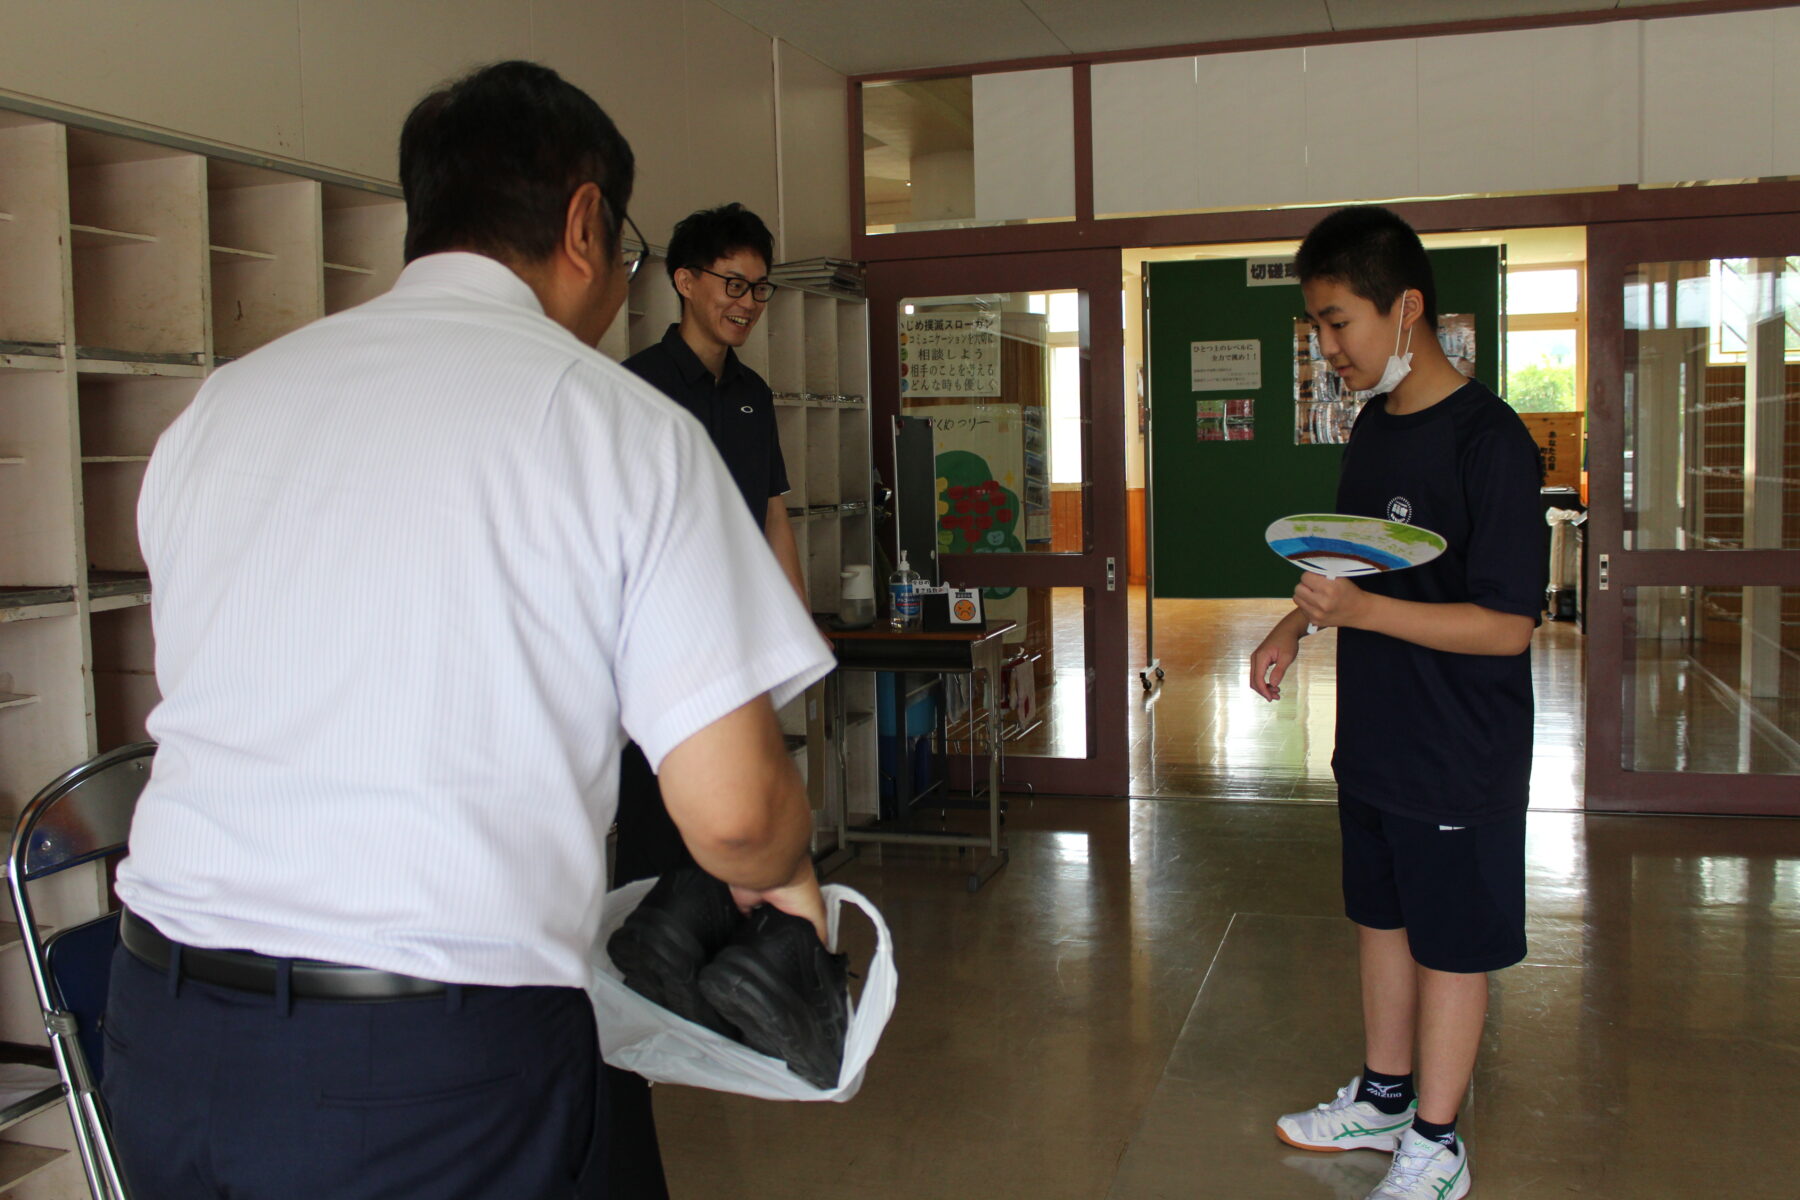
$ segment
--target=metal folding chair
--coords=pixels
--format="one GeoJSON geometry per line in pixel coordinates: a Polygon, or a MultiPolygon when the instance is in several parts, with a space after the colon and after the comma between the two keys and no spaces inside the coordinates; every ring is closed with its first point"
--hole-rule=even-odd
{"type": "Polygon", "coordinates": [[[22,940],[87,1181],[95,1200],[128,1200],[129,1195],[113,1150],[109,1122],[97,1087],[104,1067],[100,1027],[118,918],[117,910],[44,939],[30,900],[29,884],[74,867],[124,851],[135,805],[148,778],[155,745],[146,741],[112,750],[70,770],[40,791],[24,808],[15,826],[8,861],[8,881],[22,940]]]}

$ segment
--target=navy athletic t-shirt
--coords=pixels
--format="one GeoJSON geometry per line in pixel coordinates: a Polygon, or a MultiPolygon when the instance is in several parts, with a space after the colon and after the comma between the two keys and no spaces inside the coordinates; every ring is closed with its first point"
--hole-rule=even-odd
{"type": "MultiPolygon", "coordinates": [[[[1428,565],[1356,579],[1364,590],[1413,602],[1467,602],[1536,619],[1542,609],[1547,573],[1547,528],[1540,492],[1542,474],[1536,444],[1513,409],[1473,380],[1431,408],[1405,415],[1389,414],[1384,395],[1367,402],[1355,423],[1343,460],[1337,499],[1338,512],[1405,522],[1442,534],[1447,551],[1428,565]]],[[[1501,819],[1525,811],[1532,754],[1533,695],[1528,651],[1512,656],[1465,655],[1434,650],[1382,634],[1342,628],[1338,636],[1337,725],[1333,765],[1340,790],[1378,808],[1411,818],[1463,825],[1501,819]]]]}

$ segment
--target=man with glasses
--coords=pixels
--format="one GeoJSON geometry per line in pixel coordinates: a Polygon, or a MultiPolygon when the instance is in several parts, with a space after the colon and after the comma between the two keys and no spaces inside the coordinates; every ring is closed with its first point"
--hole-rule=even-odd
{"type": "MultiPolygon", "coordinates": [[[[745,507],[763,531],[768,546],[803,602],[807,594],[784,498],[789,486],[779,442],[771,390],[763,379],[737,357],[777,289],[768,279],[773,252],[771,232],[756,214],[736,203],[692,213],[676,225],[668,245],[667,270],[681,301],[681,320],[669,327],[661,341],[626,360],[624,364],[694,415],[705,429],[736,484],[745,507]]],[[[622,764],[614,887],[642,878],[663,876],[694,863],[670,819],[649,763],[634,745],[627,748],[622,764]]],[[[667,1196],[647,1083],[635,1074],[606,1068],[611,1125],[610,1194],[618,1200],[664,1200],[667,1196]]],[[[715,597],[721,608],[736,602],[727,591],[715,597]]],[[[721,521],[736,514],[712,512],[700,516],[721,521]]]]}
{"type": "Polygon", "coordinates": [[[154,584],[159,703],[148,723],[160,746],[117,881],[125,911],[111,974],[105,1091],[124,1168],[136,1200],[568,1197],[604,1193],[607,1150],[593,1011],[585,991],[606,891],[605,844],[626,737],[661,771],[662,796],[687,853],[741,896],[823,924],[805,790],[784,747],[774,709],[828,670],[831,659],[701,431],[678,407],[594,349],[625,298],[633,153],[591,98],[537,63],[507,62],[483,69],[422,99],[400,133],[407,264],[389,294],[294,332],[216,372],[157,444],[140,496],[140,537],[154,584]]]}

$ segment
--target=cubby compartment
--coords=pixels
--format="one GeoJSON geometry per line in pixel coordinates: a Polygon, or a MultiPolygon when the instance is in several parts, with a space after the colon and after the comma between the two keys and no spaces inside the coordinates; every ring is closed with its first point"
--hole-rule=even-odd
{"type": "Polygon", "coordinates": [[[215,161],[207,163],[210,280],[213,355],[219,359],[237,358],[319,317],[324,311],[320,206],[320,184],[241,164],[215,161]]]}
{"type": "Polygon", "coordinates": [[[810,401],[805,409],[806,473],[809,480],[808,507],[815,510],[823,506],[838,506],[842,489],[839,471],[839,437],[838,426],[840,415],[835,405],[825,401],[810,401]]]}
{"type": "Polygon", "coordinates": [[[836,304],[836,322],[838,391],[858,400],[866,400],[869,389],[867,334],[867,307],[865,303],[839,300],[836,304]]]}
{"type": "Polygon", "coordinates": [[[64,134],[60,125],[0,112],[0,282],[0,357],[25,360],[13,369],[59,368],[64,333],[62,240],[67,218],[67,197],[64,134]]]}
{"type": "Polygon", "coordinates": [[[866,406],[858,404],[845,404],[838,413],[838,455],[840,486],[839,502],[867,504],[871,495],[871,465],[868,416],[866,406]]]}
{"type": "Polygon", "coordinates": [[[75,525],[77,506],[70,473],[74,455],[67,373],[0,369],[0,515],[0,587],[32,588],[47,585],[73,585],[76,568],[75,525]]]}
{"type": "Polygon", "coordinates": [[[75,336],[78,357],[93,360],[199,366],[205,346],[204,210],[205,160],[196,155],[83,130],[67,130],[69,221],[75,336]]]}
{"type": "Polygon", "coordinates": [[[33,620],[0,622],[0,761],[6,769],[0,780],[0,821],[9,830],[20,808],[39,788],[83,758],[87,748],[86,698],[81,624],[71,615],[33,620]]]}
{"type": "Polygon", "coordinates": [[[771,298],[764,320],[768,327],[768,370],[764,378],[777,396],[806,392],[805,321],[805,294],[789,288],[780,288],[771,298]]]}
{"type": "Polygon", "coordinates": [[[790,488],[784,500],[791,511],[803,511],[808,507],[810,494],[809,477],[807,410],[799,399],[778,393],[775,403],[777,431],[790,488]]]}
{"type": "Polygon", "coordinates": [[[160,698],[154,674],[154,650],[150,608],[140,606],[95,613],[92,619],[92,649],[94,668],[94,708],[98,751],[102,751],[146,739],[145,720],[160,698]]]}
{"type": "Polygon", "coordinates": [[[804,294],[803,302],[804,322],[804,391],[817,395],[831,396],[841,391],[838,367],[838,340],[837,301],[829,296],[804,294]]]}
{"type": "Polygon", "coordinates": [[[401,270],[406,219],[403,203],[397,198],[327,183],[320,190],[324,311],[329,314],[354,307],[388,291],[401,270]]]}
{"type": "Polygon", "coordinates": [[[839,539],[832,518],[814,518],[808,521],[808,540],[805,557],[802,561],[805,568],[809,606],[814,612],[835,613],[839,603],[842,563],[839,539]]]}

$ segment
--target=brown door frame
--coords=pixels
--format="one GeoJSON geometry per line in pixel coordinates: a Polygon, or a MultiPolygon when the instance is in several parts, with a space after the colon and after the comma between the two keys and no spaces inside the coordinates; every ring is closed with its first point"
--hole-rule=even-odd
{"type": "Polygon", "coordinates": [[[1122,315],[1118,250],[1106,249],[869,263],[867,277],[874,460],[884,479],[894,480],[891,429],[899,410],[898,312],[906,297],[1078,289],[1086,296],[1081,369],[1087,433],[1083,450],[1085,551],[1078,554],[945,555],[940,561],[946,580],[969,586],[1083,587],[1085,642],[1091,666],[1087,696],[1088,754],[1082,759],[1008,757],[1005,782],[1011,786],[1030,784],[1038,793],[1125,797],[1129,789],[1128,694],[1128,611],[1122,315]],[[1115,588],[1107,590],[1106,558],[1115,560],[1115,588]]]}
{"type": "Polygon", "coordinates": [[[1624,679],[1628,647],[1623,630],[1623,599],[1626,588],[1660,586],[1800,586],[1800,550],[1624,550],[1623,485],[1625,332],[1623,326],[1623,286],[1626,268],[1637,263],[1737,257],[1784,257],[1796,252],[1796,223],[1791,213],[1785,216],[1741,216],[1596,225],[1588,231],[1590,520],[1588,524],[1588,664],[1586,710],[1586,805],[1589,810],[1800,816],[1800,782],[1791,776],[1637,771],[1624,768],[1624,679]],[[1608,558],[1609,578],[1604,591],[1598,581],[1602,554],[1608,558]]]}

